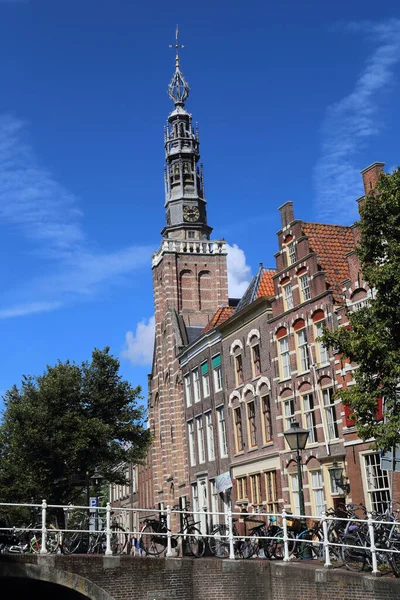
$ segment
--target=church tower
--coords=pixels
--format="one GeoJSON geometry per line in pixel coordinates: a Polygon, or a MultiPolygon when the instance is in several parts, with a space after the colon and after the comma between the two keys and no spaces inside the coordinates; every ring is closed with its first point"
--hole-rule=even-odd
{"type": "Polygon", "coordinates": [[[178,356],[182,348],[197,338],[219,307],[228,305],[226,246],[225,240],[211,241],[210,236],[212,229],[207,222],[203,169],[200,162],[198,126],[193,127],[192,117],[185,107],[189,92],[189,87],[180,69],[179,46],[176,38],[175,71],[167,91],[175,106],[168,118],[164,133],[166,163],[165,170],[165,207],[166,221],[161,233],[162,237],[161,246],[152,258],[153,281],[156,331],[152,372],[149,378],[149,422],[154,438],[151,454],[154,504],[174,504],[189,493],[189,473],[187,453],[187,429],[184,417],[184,396],[178,356]]]}

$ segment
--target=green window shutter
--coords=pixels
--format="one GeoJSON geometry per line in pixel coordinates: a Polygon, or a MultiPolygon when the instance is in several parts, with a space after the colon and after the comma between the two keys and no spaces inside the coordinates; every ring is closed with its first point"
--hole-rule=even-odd
{"type": "Polygon", "coordinates": [[[221,355],[218,355],[213,358],[212,359],[212,368],[214,369],[220,366],[221,364],[221,355]]]}
{"type": "Polygon", "coordinates": [[[208,362],[206,362],[201,365],[201,371],[202,375],[204,375],[208,374],[209,368],[208,362]]]}

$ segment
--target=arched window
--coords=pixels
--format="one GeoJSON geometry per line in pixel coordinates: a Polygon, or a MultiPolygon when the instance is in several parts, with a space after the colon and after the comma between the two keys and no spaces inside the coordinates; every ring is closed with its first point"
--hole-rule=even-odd
{"type": "Polygon", "coordinates": [[[179,276],[180,284],[179,290],[180,294],[180,305],[181,309],[197,310],[194,296],[195,290],[195,276],[191,270],[186,269],[181,271],[179,276]]]}
{"type": "Polygon", "coordinates": [[[295,333],[296,350],[297,360],[298,373],[301,374],[306,372],[310,370],[309,350],[308,345],[306,324],[303,319],[298,319],[294,324],[293,328],[295,333]]]}
{"type": "Polygon", "coordinates": [[[276,335],[278,351],[279,373],[281,380],[285,380],[291,377],[290,353],[289,352],[289,337],[286,328],[282,327],[277,331],[276,335]]]}
{"type": "Polygon", "coordinates": [[[323,334],[323,330],[325,326],[325,315],[322,310],[318,310],[313,314],[312,318],[314,330],[315,348],[316,360],[318,368],[319,367],[325,364],[329,363],[329,354],[328,350],[321,341],[317,341],[323,334]]]}
{"type": "Polygon", "coordinates": [[[213,285],[213,280],[211,274],[211,272],[207,270],[204,270],[199,273],[198,278],[198,286],[199,306],[200,310],[212,309],[213,297],[212,289],[213,285]]]}

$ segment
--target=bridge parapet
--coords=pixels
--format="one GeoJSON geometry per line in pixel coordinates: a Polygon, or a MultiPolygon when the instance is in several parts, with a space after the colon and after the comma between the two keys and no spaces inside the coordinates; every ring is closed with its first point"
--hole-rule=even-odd
{"type": "Polygon", "coordinates": [[[221,560],[213,558],[195,559],[167,559],[143,558],[124,555],[116,557],[85,555],[58,555],[40,556],[29,554],[25,555],[0,555],[0,577],[23,577],[52,582],[68,587],[93,600],[200,600],[281,600],[354,600],[397,600],[400,596],[400,580],[386,576],[382,577],[369,574],[353,573],[340,568],[327,569],[313,561],[284,563],[253,559],[246,561],[221,560]]]}

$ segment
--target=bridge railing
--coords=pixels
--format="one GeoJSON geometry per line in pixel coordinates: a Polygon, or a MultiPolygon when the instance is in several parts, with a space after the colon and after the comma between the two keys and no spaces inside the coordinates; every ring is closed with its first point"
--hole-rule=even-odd
{"type": "Polygon", "coordinates": [[[378,564],[386,558],[395,571],[400,569],[400,522],[395,514],[387,512],[384,518],[369,513],[363,518],[358,518],[354,512],[350,517],[324,512],[320,515],[290,514],[284,510],[278,513],[252,513],[234,512],[190,511],[168,506],[164,509],[113,507],[109,503],[104,507],[48,504],[45,499],[39,504],[0,503],[0,552],[38,552],[43,555],[52,552],[80,552],[82,548],[70,545],[75,533],[79,542],[86,535],[85,551],[111,555],[132,550],[143,555],[148,539],[153,540],[158,551],[147,548],[147,554],[159,555],[164,554],[168,558],[176,555],[175,548],[185,540],[200,537],[204,545],[207,539],[210,547],[216,543],[223,549],[223,557],[231,559],[249,557],[255,546],[262,549],[268,541],[279,548],[279,558],[286,562],[290,560],[296,547],[306,554],[323,559],[325,566],[329,568],[333,557],[337,558],[339,552],[357,560],[365,560],[374,573],[378,572],[378,564]],[[20,522],[13,522],[14,515],[22,509],[31,513],[31,521],[28,525],[20,522]],[[61,508],[65,513],[65,526],[52,522],[52,518],[61,508]],[[76,520],[77,515],[86,517],[83,521],[76,520]],[[154,528],[150,531],[145,528],[152,523],[154,528]]]}

